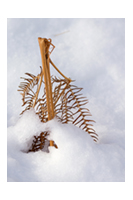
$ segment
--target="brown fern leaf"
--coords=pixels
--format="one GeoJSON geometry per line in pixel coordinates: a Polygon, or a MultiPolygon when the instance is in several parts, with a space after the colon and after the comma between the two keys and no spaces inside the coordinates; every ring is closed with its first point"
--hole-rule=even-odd
{"type": "Polygon", "coordinates": [[[40,78],[41,78],[41,73],[36,76],[33,76],[35,75],[29,73],[25,73],[26,75],[30,77],[31,78],[27,78],[21,77],[21,79],[25,79],[23,80],[25,81],[20,83],[18,91],[22,92],[20,93],[22,96],[22,102],[23,102],[22,106],[26,106],[26,108],[20,113],[22,114],[27,110],[29,110],[32,106],[33,108],[33,104],[36,98],[36,92],[33,91],[33,88],[36,86],[38,86],[40,78]]]}
{"type": "Polygon", "coordinates": [[[74,118],[72,117],[72,113],[69,107],[68,105],[67,107],[67,100],[64,96],[65,91],[68,87],[69,83],[66,79],[57,79],[56,77],[54,78],[53,79],[53,83],[58,83],[55,88],[53,94],[54,106],[54,110],[55,114],[62,123],[66,123],[71,122],[73,121],[70,119],[74,118]]]}
{"type": "Polygon", "coordinates": [[[63,123],[67,123],[71,122],[72,124],[73,118],[73,112],[71,110],[71,106],[68,106],[67,98],[64,96],[62,98],[61,108],[60,106],[61,112],[61,122],[63,123]]]}
{"type": "MultiPolygon", "coordinates": [[[[78,88],[77,86],[69,84],[65,84],[67,85],[64,87],[62,89],[60,85],[60,91],[58,94],[58,95],[62,94],[61,100],[59,104],[56,105],[56,113],[58,117],[61,121],[63,123],[68,123],[70,122],[77,126],[83,130],[90,134],[94,141],[96,141],[98,140],[98,136],[95,131],[92,127],[93,125],[90,123],[95,122],[94,120],[90,120],[86,117],[91,116],[90,110],[84,107],[88,102],[87,98],[83,97],[81,93],[79,92],[84,88],[78,88]]],[[[60,81],[65,83],[65,80],[63,79],[60,81]]],[[[62,83],[61,85],[66,85],[64,84],[62,83]]],[[[56,80],[55,80],[56,82],[58,81],[56,80]]],[[[58,82],[60,82],[59,79],[58,82]]]]}
{"type": "Polygon", "coordinates": [[[41,122],[47,122],[48,120],[47,103],[46,105],[46,96],[43,97],[45,98],[39,98],[37,101],[37,105],[35,109],[36,110],[36,114],[38,114],[40,119],[41,119],[41,122]]]}
{"type": "Polygon", "coordinates": [[[53,87],[55,83],[59,85],[57,85],[55,86],[53,94],[53,100],[55,106],[57,103],[63,95],[63,94],[69,83],[68,82],[66,79],[58,79],[55,77],[53,78],[52,76],[52,85],[53,87]]]}
{"type": "Polygon", "coordinates": [[[96,122],[93,120],[87,119],[87,116],[91,116],[91,114],[89,110],[90,109],[88,109],[84,107],[82,107],[88,103],[88,100],[84,97],[81,96],[81,94],[77,94],[82,90],[82,88],[78,88],[78,87],[74,85],[70,85],[70,90],[73,97],[69,100],[70,102],[73,101],[72,107],[75,108],[79,109],[74,113],[72,114],[76,117],[74,121],[73,122],[74,125],[77,125],[85,131],[89,133],[91,137],[92,136],[95,142],[96,141],[98,140],[98,136],[93,128],[89,127],[92,126],[91,122],[96,122]]]}

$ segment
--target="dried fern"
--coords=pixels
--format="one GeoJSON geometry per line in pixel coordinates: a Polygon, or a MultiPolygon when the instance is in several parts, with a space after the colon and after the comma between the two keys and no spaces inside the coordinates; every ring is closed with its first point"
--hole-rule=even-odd
{"type": "MultiPolygon", "coordinates": [[[[51,119],[55,116],[63,123],[71,123],[85,131],[92,137],[95,142],[98,140],[98,136],[94,129],[92,128],[94,120],[89,120],[91,119],[87,118],[91,116],[90,112],[88,108],[84,107],[88,102],[87,98],[82,96],[81,91],[84,88],[80,88],[72,84],[72,80],[63,75],[51,60],[50,55],[55,46],[51,43],[51,39],[42,38],[38,38],[42,59],[43,67],[40,67],[42,72],[36,76],[27,72],[26,74],[28,78],[21,77],[24,81],[20,83],[19,90],[22,97],[22,102],[23,102],[22,106],[25,107],[21,114],[33,107],[36,113],[39,117],[44,123],[51,119]],[[54,68],[59,72],[63,79],[52,77],[50,75],[49,63],[51,63],[54,68]],[[42,97],[39,97],[40,88],[43,83],[43,93],[42,97]],[[52,50],[49,52],[50,45],[52,45],[52,50]],[[44,76],[44,81],[42,80],[44,76]]],[[[33,141],[32,148],[28,151],[35,151],[43,147],[46,140],[46,136],[43,131],[38,137],[33,137],[36,139],[33,141]],[[38,147],[38,141],[40,142],[38,147]]],[[[50,146],[54,146],[55,143],[52,141],[50,141],[50,146]]]]}
{"type": "Polygon", "coordinates": [[[39,83],[41,82],[42,73],[42,71],[41,69],[41,73],[36,76],[33,76],[35,75],[28,73],[24,73],[28,76],[30,77],[28,78],[21,77],[21,79],[25,79],[23,80],[25,81],[20,83],[18,91],[22,92],[20,93],[22,96],[22,102],[23,102],[22,106],[23,106],[27,105],[25,109],[23,110],[21,114],[23,114],[25,111],[30,109],[30,108],[35,106],[37,98],[37,93],[33,91],[33,89],[35,86],[39,87],[39,83]]]}
{"type": "MultiPolygon", "coordinates": [[[[93,137],[94,141],[98,141],[98,136],[95,131],[92,127],[92,122],[96,122],[87,118],[91,115],[89,109],[84,107],[88,102],[87,98],[83,97],[81,93],[80,93],[83,88],[80,88],[74,85],[69,84],[69,82],[65,79],[58,79],[55,77],[51,77],[52,81],[51,80],[52,86],[52,88],[55,83],[56,85],[52,94],[53,98],[54,106],[54,112],[57,118],[63,123],[71,123],[77,126],[88,133],[93,137]]],[[[22,78],[27,82],[22,82],[19,87],[19,91],[21,91],[23,103],[22,106],[23,106],[27,105],[25,109],[23,110],[21,114],[32,107],[36,97],[36,94],[32,89],[36,84],[38,89],[38,86],[41,75],[41,73],[37,76],[27,73],[25,74],[31,77],[30,79],[26,78],[22,78]]],[[[43,98],[37,98],[35,104],[35,110],[42,122],[47,122],[48,120],[48,115],[46,97],[45,90],[44,88],[44,93],[42,97],[43,98]]]]}
{"type": "Polygon", "coordinates": [[[37,100],[37,104],[38,104],[36,108],[36,114],[38,114],[40,119],[41,119],[42,122],[47,122],[48,120],[47,103],[46,105],[46,96],[43,97],[45,98],[40,98],[37,100]]]}
{"type": "MultiPolygon", "coordinates": [[[[58,118],[60,118],[61,122],[64,123],[68,123],[70,122],[77,126],[83,130],[87,132],[93,137],[94,141],[96,141],[98,140],[98,136],[95,131],[92,127],[92,122],[96,122],[93,120],[88,119],[88,116],[91,116],[89,109],[84,107],[88,102],[88,101],[85,97],[84,98],[80,92],[83,88],[78,88],[77,86],[69,84],[68,83],[65,89],[66,90],[62,89],[63,93],[62,95],[61,102],[55,107],[57,107],[55,111],[57,114],[58,118]]],[[[55,79],[56,82],[59,82],[59,80],[55,79]]],[[[67,80],[64,80],[64,84],[66,81],[67,80]]],[[[63,80],[60,81],[63,82],[63,80]]],[[[62,85],[64,85],[63,83],[62,85]]]]}
{"type": "Polygon", "coordinates": [[[43,131],[45,132],[41,132],[39,136],[34,136],[33,142],[30,148],[27,153],[30,152],[35,152],[39,150],[44,150],[45,152],[49,152],[48,146],[49,148],[51,142],[55,148],[59,148],[58,147],[53,140],[48,140],[47,137],[49,134],[49,132],[47,131],[43,131]]]}

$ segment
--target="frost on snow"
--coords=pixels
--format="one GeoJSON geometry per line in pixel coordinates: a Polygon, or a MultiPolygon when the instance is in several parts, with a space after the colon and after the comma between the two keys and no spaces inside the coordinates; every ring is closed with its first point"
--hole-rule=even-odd
{"type": "Polygon", "coordinates": [[[124,181],[124,149],[117,144],[99,144],[94,142],[90,135],[83,131],[77,127],[71,124],[62,124],[55,119],[52,120],[46,123],[42,123],[38,117],[34,112],[34,110],[30,110],[25,112],[22,117],[18,120],[17,124],[8,128],[8,169],[7,176],[8,181],[35,181],[33,182],[40,181],[93,181],[124,181]],[[55,141],[58,146],[58,150],[53,147],[49,147],[49,153],[42,151],[27,153],[23,153],[28,149],[31,144],[34,135],[39,135],[40,131],[48,130],[51,132],[49,138],[55,141]]]}

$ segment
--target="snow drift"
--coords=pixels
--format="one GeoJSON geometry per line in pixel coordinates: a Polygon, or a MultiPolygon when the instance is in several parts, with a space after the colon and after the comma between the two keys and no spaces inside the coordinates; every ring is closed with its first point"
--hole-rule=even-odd
{"type": "Polygon", "coordinates": [[[124,173],[125,169],[124,164],[124,147],[116,143],[112,144],[99,143],[95,143],[89,134],[88,134],[77,127],[71,124],[62,124],[58,122],[56,118],[46,123],[42,123],[38,117],[34,112],[35,111],[31,109],[30,111],[26,111],[23,115],[18,121],[15,126],[8,127],[8,166],[7,179],[8,181],[25,182],[42,182],[44,181],[57,182],[98,181],[124,181],[124,173]],[[55,141],[58,146],[58,150],[53,147],[49,147],[49,153],[43,151],[24,153],[24,151],[28,149],[31,144],[34,135],[38,135],[42,131],[46,131],[44,130],[48,130],[51,132],[49,138],[55,141]]]}

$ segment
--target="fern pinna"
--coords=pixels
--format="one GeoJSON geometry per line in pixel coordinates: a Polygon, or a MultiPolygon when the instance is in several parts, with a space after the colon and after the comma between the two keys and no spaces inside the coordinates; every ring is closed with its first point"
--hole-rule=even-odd
{"type": "MultiPolygon", "coordinates": [[[[27,78],[21,78],[25,80],[20,83],[19,90],[17,90],[21,92],[24,109],[21,114],[33,107],[38,115],[40,119],[44,123],[53,118],[56,117],[63,123],[71,123],[77,126],[83,130],[90,134],[90,135],[96,143],[99,137],[93,128],[92,128],[94,120],[89,120],[91,119],[87,118],[91,116],[89,109],[84,106],[88,103],[87,98],[83,97],[81,93],[82,88],[80,88],[72,84],[73,81],[69,78],[65,77],[54,64],[50,58],[50,55],[53,50],[50,53],[49,49],[50,45],[55,46],[51,43],[51,39],[47,40],[46,38],[39,38],[39,42],[41,41],[40,48],[42,56],[42,61],[43,67],[40,67],[41,71],[37,76],[26,72],[27,78]],[[50,75],[49,63],[63,76],[63,78],[59,78],[51,76],[50,75]],[[39,93],[42,86],[43,90],[43,93],[41,97],[39,97],[39,93]],[[43,79],[44,76],[44,81],[43,79]],[[50,95],[50,100],[49,98],[50,95]]],[[[38,150],[38,146],[32,144],[33,147],[35,152],[35,146],[38,150]]],[[[54,141],[50,142],[50,146],[54,146],[54,141]]],[[[44,139],[40,141],[46,141],[46,137],[44,139]]],[[[41,144],[40,149],[45,144],[41,144]]],[[[38,137],[42,137],[41,135],[38,137]]],[[[32,151],[32,149],[29,150],[32,151]]]]}

